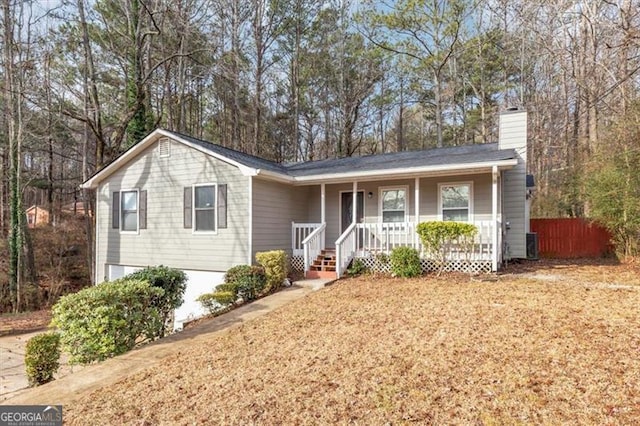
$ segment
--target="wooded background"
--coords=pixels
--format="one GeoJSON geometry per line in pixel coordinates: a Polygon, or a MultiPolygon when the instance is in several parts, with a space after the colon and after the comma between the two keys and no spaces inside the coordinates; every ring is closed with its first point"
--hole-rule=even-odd
{"type": "MultiPolygon", "coordinates": [[[[78,191],[79,184],[157,126],[184,133],[279,162],[288,162],[496,141],[498,113],[508,107],[524,107],[529,113],[529,172],[536,176],[538,188],[533,207],[532,217],[589,215],[588,178],[614,153],[621,153],[630,173],[637,169],[629,155],[635,155],[640,145],[632,123],[639,123],[637,103],[640,80],[640,8],[637,0],[402,0],[398,2],[365,0],[158,0],[34,1],[2,0],[2,85],[0,135],[0,233],[13,236],[9,244],[13,278],[28,240],[21,212],[33,203],[50,208],[54,222],[63,204],[76,200],[91,202],[91,197],[78,191]]],[[[603,198],[620,188],[615,178],[603,198]]],[[[632,192],[634,185],[626,174],[621,178],[632,192]]],[[[91,224],[87,222],[88,243],[91,248],[91,224]]]]}

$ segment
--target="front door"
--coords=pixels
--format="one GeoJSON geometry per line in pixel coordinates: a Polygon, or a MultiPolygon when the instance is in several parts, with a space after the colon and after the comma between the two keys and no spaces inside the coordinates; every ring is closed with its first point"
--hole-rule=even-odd
{"type": "MultiPolygon", "coordinates": [[[[341,234],[350,226],[353,220],[353,192],[341,192],[341,234]]],[[[357,196],[357,213],[356,220],[359,224],[362,221],[364,212],[364,191],[358,191],[357,196]]]]}

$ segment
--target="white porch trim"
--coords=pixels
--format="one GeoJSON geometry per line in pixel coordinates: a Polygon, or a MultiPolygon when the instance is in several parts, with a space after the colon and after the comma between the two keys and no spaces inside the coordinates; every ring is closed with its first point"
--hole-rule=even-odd
{"type": "Polygon", "coordinates": [[[357,221],[357,201],[358,183],[357,181],[353,181],[352,188],[353,203],[352,216],[352,223],[356,223],[357,221]]]}
{"type": "Polygon", "coordinates": [[[495,225],[492,234],[492,271],[496,272],[498,269],[498,237],[499,227],[497,226],[498,210],[498,182],[499,174],[497,166],[493,166],[492,173],[492,221],[495,225]]]}
{"type": "MultiPolygon", "coordinates": [[[[414,216],[415,214],[414,222],[419,225],[420,222],[420,207],[419,209],[420,204],[419,199],[420,201],[420,178],[416,176],[414,186],[414,205],[415,211],[414,216]]],[[[415,245],[419,242],[419,238],[417,233],[418,232],[414,233],[415,245]]]]}

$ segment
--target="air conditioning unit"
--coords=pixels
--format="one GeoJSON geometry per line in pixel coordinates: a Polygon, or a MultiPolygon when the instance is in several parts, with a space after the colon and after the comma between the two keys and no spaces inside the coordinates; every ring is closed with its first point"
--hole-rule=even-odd
{"type": "Polygon", "coordinates": [[[526,253],[527,259],[532,260],[539,260],[538,249],[538,237],[537,233],[526,233],[526,253]]]}

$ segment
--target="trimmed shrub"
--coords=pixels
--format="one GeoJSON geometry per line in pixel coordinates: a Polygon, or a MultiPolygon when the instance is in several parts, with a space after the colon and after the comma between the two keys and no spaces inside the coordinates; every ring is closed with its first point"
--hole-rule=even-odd
{"type": "Polygon", "coordinates": [[[352,262],[351,266],[347,269],[347,274],[350,276],[357,276],[367,272],[367,268],[366,267],[361,259],[356,258],[352,262]]]}
{"type": "Polygon", "coordinates": [[[215,286],[215,291],[227,292],[231,292],[237,296],[238,291],[239,287],[238,283],[234,282],[232,283],[227,283],[221,284],[216,287],[215,286]]]}
{"type": "Polygon", "coordinates": [[[267,283],[267,277],[264,268],[259,266],[252,266],[249,274],[245,276],[239,277],[236,283],[238,286],[238,294],[244,301],[250,301],[259,297],[263,293],[267,283]]]}
{"type": "Polygon", "coordinates": [[[449,221],[431,221],[419,223],[416,232],[418,233],[426,253],[435,259],[438,264],[438,273],[442,272],[446,264],[447,247],[453,243],[458,243],[469,256],[474,238],[477,233],[477,227],[473,224],[449,221]]]}
{"type": "Polygon", "coordinates": [[[227,308],[233,305],[237,299],[237,295],[235,292],[227,291],[218,291],[211,293],[207,293],[200,295],[196,300],[201,303],[204,308],[208,310],[212,315],[227,308]]]}
{"type": "Polygon", "coordinates": [[[282,286],[287,275],[287,267],[288,261],[286,252],[282,250],[272,250],[274,251],[260,252],[256,253],[256,260],[265,270],[267,285],[266,283],[265,293],[270,293],[276,291],[282,286]]]}
{"type": "Polygon", "coordinates": [[[216,291],[230,291],[231,289],[222,286],[230,285],[234,285],[236,293],[245,301],[253,300],[260,296],[265,288],[267,280],[264,268],[257,266],[239,265],[229,269],[225,275],[225,284],[217,286],[216,291]]]}
{"type": "Polygon", "coordinates": [[[70,354],[70,364],[88,364],[95,361],[100,361],[129,351],[137,344],[158,336],[160,329],[164,326],[156,302],[162,298],[164,289],[152,286],[146,281],[121,279],[100,284],[63,297],[52,308],[52,325],[59,328],[62,349],[70,354]]]}
{"type": "Polygon", "coordinates": [[[54,380],[54,375],[57,371],[59,367],[60,352],[60,334],[53,332],[36,335],[27,341],[25,353],[25,362],[26,370],[29,386],[36,386],[44,384],[54,380]]]}
{"type": "Polygon", "coordinates": [[[237,265],[227,270],[224,277],[224,283],[237,283],[240,278],[247,276],[251,274],[251,265],[237,265]]]}
{"type": "Polygon", "coordinates": [[[262,295],[266,284],[266,277],[264,268],[257,266],[239,265],[229,269],[225,275],[225,282],[217,286],[214,292],[201,295],[197,299],[210,313],[214,314],[226,309],[236,304],[240,297],[244,302],[253,300],[262,295]]]}
{"type": "Polygon", "coordinates": [[[412,247],[401,246],[393,249],[390,255],[390,267],[393,276],[398,277],[409,278],[418,276],[422,274],[420,259],[418,251],[412,247]]]}
{"type": "Polygon", "coordinates": [[[142,270],[135,272],[124,277],[126,279],[147,281],[151,286],[160,288],[164,291],[163,295],[154,301],[154,305],[157,307],[162,319],[164,326],[159,331],[158,337],[163,337],[167,328],[170,328],[174,310],[178,308],[183,304],[187,283],[187,276],[183,271],[176,269],[160,265],[161,266],[149,267],[142,270]]]}

